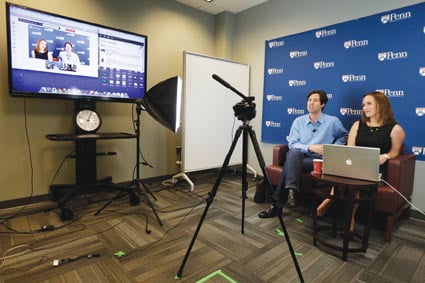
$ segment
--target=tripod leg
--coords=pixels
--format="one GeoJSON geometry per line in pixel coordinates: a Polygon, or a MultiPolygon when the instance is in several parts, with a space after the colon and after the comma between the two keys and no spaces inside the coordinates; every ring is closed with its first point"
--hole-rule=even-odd
{"type": "Polygon", "coordinates": [[[161,227],[163,224],[157,213],[155,208],[152,203],[145,191],[145,190],[140,189],[141,186],[143,189],[142,183],[140,183],[136,181],[134,185],[135,185],[136,189],[136,191],[140,194],[141,198],[142,196],[149,207],[150,207],[155,216],[157,220],[161,227]]]}
{"type": "Polygon", "coordinates": [[[241,227],[241,234],[244,234],[244,226],[245,210],[245,206],[246,194],[248,189],[247,176],[248,151],[248,134],[247,129],[249,128],[245,125],[243,125],[243,134],[242,161],[242,177],[241,175],[242,181],[242,206],[241,227]]]}
{"type": "MultiPolygon", "coordinates": [[[[267,185],[269,188],[269,190],[272,190],[270,179],[266,170],[265,162],[260,150],[260,148],[254,131],[249,126],[248,130],[255,152],[265,180],[267,185]]],[[[290,241],[289,235],[287,232],[286,227],[283,221],[281,210],[282,209],[278,209],[278,217],[287,242],[288,248],[290,252],[297,272],[300,280],[300,282],[304,282],[294,251],[292,245],[290,241]]],[[[277,199],[275,204],[277,207],[281,206],[281,205],[277,203],[277,199]]]]}
{"type": "Polygon", "coordinates": [[[96,212],[95,211],[94,216],[96,216],[101,212],[114,201],[120,198],[125,194],[126,194],[126,192],[122,192],[115,197],[111,199],[101,208],[96,212]]]}
{"type": "Polygon", "coordinates": [[[242,131],[242,126],[237,131],[228,153],[221,168],[218,176],[211,191],[208,194],[206,201],[207,204],[204,210],[195,232],[181,265],[176,275],[176,279],[179,279],[182,275],[184,267],[188,259],[189,255],[198,235],[209,208],[213,201],[216,194],[218,188],[225,173],[238,140],[240,136],[242,131]]]}
{"type": "Polygon", "coordinates": [[[288,248],[289,250],[295,266],[300,282],[304,282],[301,271],[296,258],[292,245],[290,241],[289,235],[286,229],[286,227],[283,221],[282,214],[280,210],[278,212],[278,216],[282,230],[284,234],[285,238],[287,242],[288,248]]]}
{"type": "Polygon", "coordinates": [[[143,182],[139,181],[140,186],[145,190],[146,190],[149,195],[151,195],[154,200],[157,201],[157,199],[153,194],[143,182]]]}
{"type": "Polygon", "coordinates": [[[163,224],[156,211],[156,210],[147,195],[144,196],[148,205],[151,209],[155,216],[157,220],[161,227],[162,225],[163,227],[163,224]]]}

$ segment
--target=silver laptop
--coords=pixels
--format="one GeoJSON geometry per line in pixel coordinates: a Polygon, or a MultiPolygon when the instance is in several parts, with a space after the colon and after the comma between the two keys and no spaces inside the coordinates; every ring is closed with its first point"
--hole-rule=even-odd
{"type": "Polygon", "coordinates": [[[344,177],[374,181],[380,181],[379,166],[379,158],[380,152],[379,148],[337,145],[330,144],[323,146],[323,173],[326,174],[344,177]]]}

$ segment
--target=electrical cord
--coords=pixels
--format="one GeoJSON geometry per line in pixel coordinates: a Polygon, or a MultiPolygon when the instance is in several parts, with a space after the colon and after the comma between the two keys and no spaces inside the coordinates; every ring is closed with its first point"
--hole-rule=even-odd
{"type": "Polygon", "coordinates": [[[395,188],[390,184],[384,180],[382,179],[379,180],[383,182],[383,183],[387,185],[399,195],[410,205],[423,215],[425,215],[425,212],[420,209],[417,207],[411,202],[402,194],[395,188]]]}
{"type": "MultiPolygon", "coordinates": [[[[72,151],[65,155],[63,159],[56,170],[54,175],[53,176],[51,180],[50,185],[51,187],[54,183],[54,181],[61,169],[63,165],[68,158],[70,158],[71,155],[75,153],[75,150],[72,150],[72,151]]],[[[50,199],[51,192],[50,190],[47,196],[47,199],[50,199]]]]}
{"type": "MultiPolygon", "coordinates": [[[[18,254],[5,257],[6,254],[11,251],[18,248],[18,246],[10,249],[4,253],[3,258],[3,262],[0,266],[0,268],[3,267],[4,263],[7,258],[15,257],[23,254],[28,252],[28,250],[35,251],[40,251],[52,249],[68,244],[81,239],[82,238],[76,238],[67,242],[45,248],[36,248],[25,245],[28,249],[23,252],[18,254]]],[[[136,252],[141,251],[153,246],[158,243],[166,237],[170,232],[178,227],[190,214],[193,210],[195,208],[204,202],[200,202],[192,207],[180,221],[175,225],[166,231],[162,237],[156,241],[146,246],[131,251],[129,254],[136,252]]],[[[7,269],[2,273],[11,272],[15,272],[22,271],[26,272],[31,270],[42,263],[46,259],[53,262],[53,266],[56,266],[64,262],[69,261],[68,258],[59,260],[51,258],[47,256],[42,256],[37,263],[27,269],[21,269],[11,268],[7,269]]],[[[104,210],[105,212],[116,213],[122,215],[132,215],[137,214],[145,216],[146,220],[145,230],[148,235],[152,232],[148,228],[148,218],[147,214],[134,212],[125,213],[112,210],[104,210]]],[[[108,231],[113,229],[125,221],[125,219],[121,219],[119,222],[106,229],[84,236],[87,237],[92,236],[104,233],[108,231]]],[[[75,258],[90,257],[88,254],[84,256],[72,257],[71,260],[75,258]]],[[[83,226],[84,230],[87,226],[83,224],[78,224],[83,226]]],[[[71,222],[74,222],[82,218],[80,217],[71,222]]],[[[98,210],[96,210],[87,212],[90,213],[94,212],[98,210]]],[[[94,254],[91,256],[99,256],[98,254],[94,254]]],[[[186,208],[181,208],[177,210],[188,209],[186,208]]],[[[115,253],[114,255],[110,255],[111,257],[115,257],[115,253]]],[[[69,233],[73,233],[77,231],[73,231],[69,233]]],[[[203,196],[199,196],[203,199],[203,196]]],[[[63,226],[69,225],[69,223],[63,226]]]]}
{"type": "Polygon", "coordinates": [[[23,245],[19,245],[11,248],[5,251],[0,259],[2,262],[0,265],[0,271],[1,269],[2,268],[6,261],[6,259],[16,257],[24,254],[28,252],[32,248],[28,245],[23,244],[25,245],[23,245]],[[19,253],[7,256],[6,255],[10,252],[17,249],[21,248],[23,247],[27,248],[27,249],[19,253]]]}
{"type": "MultiPolygon", "coordinates": [[[[5,223],[0,224],[5,227],[5,228],[10,231],[0,231],[0,234],[4,234],[25,235],[30,235],[43,233],[49,231],[58,230],[71,225],[81,218],[82,217],[76,217],[71,221],[63,225],[55,227],[54,225],[43,225],[40,229],[33,231],[19,231],[9,226],[5,223]]],[[[85,227],[85,225],[83,224],[78,224],[79,226],[83,226],[83,229],[77,230],[72,232],[82,231],[85,227]]]]}
{"type": "MultiPolygon", "coordinates": [[[[150,166],[148,167],[153,168],[153,166],[148,162],[144,156],[142,151],[141,150],[139,146],[138,148],[138,153],[142,159],[144,161],[139,163],[142,165],[146,166],[150,166]]],[[[135,108],[138,107],[134,104],[133,103],[132,110],[132,123],[134,132],[136,133],[137,130],[136,127],[135,108]]],[[[140,126],[139,124],[139,128],[140,130],[140,126]]],[[[135,167],[137,167],[136,165],[135,167]]],[[[140,133],[139,134],[140,136],[140,133]]],[[[135,169],[134,170],[135,172],[135,169]]]]}
{"type": "Polygon", "coordinates": [[[0,218],[2,220],[3,220],[0,224],[0,225],[4,223],[8,220],[13,218],[17,216],[31,203],[34,191],[34,171],[32,157],[31,145],[29,137],[28,129],[27,114],[27,102],[26,104],[27,99],[25,97],[24,100],[24,124],[26,139],[27,144],[28,148],[29,157],[30,171],[30,182],[31,192],[29,197],[26,203],[14,214],[10,216],[4,218],[0,218]]]}
{"type": "MultiPolygon", "coordinates": [[[[201,204],[202,203],[199,203],[191,208],[179,222],[168,230],[156,241],[142,247],[134,249],[127,253],[126,252],[126,256],[133,254],[133,253],[143,251],[149,248],[153,247],[164,239],[168,234],[170,232],[175,229],[182,224],[184,220],[190,215],[194,208],[195,208],[201,204]]],[[[114,255],[113,255],[114,257],[116,256],[114,255]]]]}
{"type": "Polygon", "coordinates": [[[62,161],[55,172],[54,176],[53,176],[51,181],[50,184],[51,185],[53,185],[54,181],[63,165],[68,158],[70,158],[70,157],[74,152],[75,154],[75,150],[72,150],[72,151],[65,155],[62,161]]]}

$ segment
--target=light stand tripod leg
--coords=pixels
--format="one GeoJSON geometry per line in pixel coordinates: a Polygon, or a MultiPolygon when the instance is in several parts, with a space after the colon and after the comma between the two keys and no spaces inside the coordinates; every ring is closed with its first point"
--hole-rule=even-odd
{"type": "Polygon", "coordinates": [[[136,179],[132,182],[135,186],[135,190],[143,197],[144,197],[146,202],[151,209],[157,219],[157,220],[161,227],[163,225],[157,213],[155,208],[149,198],[146,192],[148,193],[156,200],[155,196],[151,193],[149,189],[141,182],[140,175],[140,157],[141,153],[140,148],[140,118],[142,109],[142,105],[139,101],[137,104],[136,102],[136,109],[137,119],[133,122],[135,123],[136,141],[136,179]]]}
{"type": "MultiPolygon", "coordinates": [[[[272,189],[270,179],[266,170],[264,159],[261,153],[260,149],[255,133],[249,125],[248,130],[255,152],[263,174],[265,182],[271,192],[272,189]]],[[[300,282],[304,282],[301,271],[296,258],[287,230],[282,217],[282,213],[280,207],[278,210],[278,216],[280,224],[284,233],[285,238],[293,261],[299,278],[300,282]]],[[[282,206],[276,202],[277,200],[275,200],[277,207],[282,206]]]]}
{"type": "Polygon", "coordinates": [[[188,248],[181,265],[176,275],[177,280],[182,276],[183,270],[187,261],[192,248],[197,238],[198,234],[200,230],[209,208],[213,201],[216,194],[218,188],[225,173],[231,158],[233,152],[242,131],[241,126],[237,131],[228,153],[221,168],[218,176],[212,189],[208,194],[206,201],[207,204],[204,210],[193,237],[188,248]]]}
{"type": "Polygon", "coordinates": [[[157,213],[155,208],[152,203],[145,191],[145,190],[140,189],[142,183],[141,183],[136,180],[134,184],[136,190],[141,197],[144,198],[144,199],[146,203],[151,209],[155,216],[160,226],[163,226],[163,224],[157,213]]]}
{"type": "Polygon", "coordinates": [[[145,184],[140,180],[139,179],[139,183],[142,188],[156,201],[157,201],[157,199],[145,184]]]}

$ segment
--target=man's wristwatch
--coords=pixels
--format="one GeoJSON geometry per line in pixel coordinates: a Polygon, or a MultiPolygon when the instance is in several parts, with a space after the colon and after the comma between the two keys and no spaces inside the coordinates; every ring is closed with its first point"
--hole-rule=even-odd
{"type": "Polygon", "coordinates": [[[390,160],[390,156],[388,154],[384,154],[384,156],[386,160],[390,160]]]}

